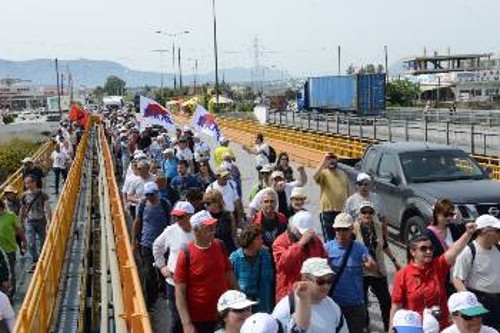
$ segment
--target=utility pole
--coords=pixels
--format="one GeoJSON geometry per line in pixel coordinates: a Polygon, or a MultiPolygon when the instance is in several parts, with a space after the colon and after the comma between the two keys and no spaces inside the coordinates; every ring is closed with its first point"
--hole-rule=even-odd
{"type": "Polygon", "coordinates": [[[64,73],[59,74],[61,75],[61,95],[64,96],[64,73]]]}
{"type": "Polygon", "coordinates": [[[183,85],[182,82],[182,76],[181,59],[181,49],[182,48],[178,47],[178,60],[179,78],[179,84],[181,92],[181,96],[182,94],[183,85]]]}
{"type": "Polygon", "coordinates": [[[194,81],[194,93],[197,94],[197,79],[198,65],[198,61],[199,60],[195,59],[195,64],[194,81]]]}
{"type": "Polygon", "coordinates": [[[57,85],[58,103],[58,108],[60,116],[61,121],[62,120],[62,116],[61,99],[60,83],[59,72],[58,64],[58,60],[56,57],[55,61],[56,77],[57,85]]]}
{"type": "Polygon", "coordinates": [[[177,89],[177,85],[175,69],[175,40],[173,37],[172,44],[172,71],[173,77],[174,93],[177,89]]]}
{"type": "Polygon", "coordinates": [[[388,82],[389,78],[388,63],[388,49],[387,45],[384,46],[385,60],[385,67],[386,79],[388,82]]]}
{"type": "Polygon", "coordinates": [[[219,104],[219,87],[218,66],[218,57],[217,36],[217,30],[216,17],[216,13],[215,0],[212,0],[213,10],[213,30],[214,44],[215,66],[215,85],[216,99],[215,110],[216,114],[218,112],[219,104]]]}
{"type": "Polygon", "coordinates": [[[342,46],[338,45],[338,75],[341,75],[341,47],[342,46]]]}

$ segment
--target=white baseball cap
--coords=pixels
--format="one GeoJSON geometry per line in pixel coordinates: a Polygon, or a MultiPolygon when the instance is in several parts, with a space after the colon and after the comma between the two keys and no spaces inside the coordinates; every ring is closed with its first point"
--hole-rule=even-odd
{"type": "Polygon", "coordinates": [[[279,177],[283,179],[285,178],[284,175],[285,174],[281,171],[273,171],[271,174],[270,179],[272,180],[279,177]]]}
{"type": "Polygon", "coordinates": [[[364,201],[359,205],[358,210],[359,211],[364,208],[370,208],[374,210],[375,210],[375,208],[373,204],[369,201],[364,201]]]}
{"type": "Polygon", "coordinates": [[[24,164],[28,163],[32,163],[34,162],[32,158],[31,157],[27,157],[25,158],[20,162],[24,164]]]}
{"type": "Polygon", "coordinates": [[[192,130],[192,128],[190,126],[186,125],[185,125],[183,129],[185,133],[186,132],[191,132],[192,130]]]}
{"type": "Polygon", "coordinates": [[[354,221],[351,215],[347,213],[339,213],[335,218],[333,226],[333,228],[349,228],[353,226],[354,222],[354,221]]]}
{"type": "Polygon", "coordinates": [[[228,290],[220,296],[217,305],[217,312],[221,312],[227,309],[234,309],[239,310],[244,309],[253,305],[257,304],[257,302],[252,301],[248,299],[246,295],[242,292],[235,290],[228,290]]]}
{"type": "Polygon", "coordinates": [[[302,234],[306,232],[308,230],[314,230],[314,218],[312,214],[306,211],[300,211],[293,215],[290,219],[290,225],[298,229],[298,231],[302,234]]]}
{"type": "Polygon", "coordinates": [[[174,206],[171,212],[171,215],[176,216],[182,216],[188,214],[194,214],[194,208],[189,202],[185,201],[178,201],[174,206]]]}
{"type": "Polygon", "coordinates": [[[422,326],[422,320],[420,314],[414,311],[407,310],[403,309],[399,309],[394,315],[393,322],[393,327],[396,328],[398,333],[424,333],[422,326]]]}
{"type": "Polygon", "coordinates": [[[423,321],[422,326],[424,333],[439,333],[440,331],[439,322],[433,314],[432,315],[431,309],[425,308],[423,314],[423,321]]]}
{"type": "Polygon", "coordinates": [[[370,176],[368,174],[364,173],[360,173],[360,175],[359,173],[356,179],[356,183],[360,183],[364,181],[370,181],[372,180],[370,176]]]}
{"type": "Polygon", "coordinates": [[[484,214],[484,215],[479,216],[475,221],[477,228],[477,230],[483,229],[489,227],[500,229],[500,220],[497,218],[493,216],[488,214],[484,214]]]}
{"type": "Polygon", "coordinates": [[[219,143],[224,144],[229,142],[229,141],[226,137],[222,137],[219,139],[219,143]]]}
{"type": "Polygon", "coordinates": [[[294,187],[292,190],[290,197],[291,198],[307,198],[307,193],[306,195],[305,191],[303,187],[294,187]]]}
{"type": "Polygon", "coordinates": [[[314,257],[308,259],[303,262],[302,267],[300,273],[303,274],[310,274],[316,277],[321,277],[330,274],[335,274],[334,272],[328,264],[328,260],[325,258],[314,257]]]}
{"type": "Polygon", "coordinates": [[[191,216],[190,221],[191,226],[194,228],[194,227],[198,227],[202,225],[209,226],[214,225],[217,223],[217,219],[213,218],[208,211],[204,210],[201,211],[191,216]]]}
{"type": "Polygon", "coordinates": [[[147,182],[144,186],[144,194],[146,195],[150,194],[154,194],[158,192],[160,190],[155,182],[147,182]]]}
{"type": "Polygon", "coordinates": [[[269,314],[265,313],[256,313],[251,316],[245,320],[240,330],[240,333],[277,333],[279,329],[279,325],[277,320],[269,314]]]}
{"type": "Polygon", "coordinates": [[[451,314],[458,312],[464,315],[473,317],[474,316],[481,316],[490,313],[478,300],[475,294],[471,292],[467,291],[463,291],[452,294],[448,300],[448,307],[451,314]]]}

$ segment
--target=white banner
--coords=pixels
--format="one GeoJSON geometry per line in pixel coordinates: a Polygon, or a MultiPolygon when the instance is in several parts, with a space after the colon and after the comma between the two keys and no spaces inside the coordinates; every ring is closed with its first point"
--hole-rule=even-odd
{"type": "Polygon", "coordinates": [[[175,131],[175,126],[172,119],[172,115],[170,111],[166,108],[162,106],[154,100],[147,98],[143,96],[140,96],[140,112],[142,117],[141,124],[141,128],[143,128],[148,124],[161,126],[166,129],[170,131],[175,131]]]}
{"type": "Polygon", "coordinates": [[[202,106],[198,104],[192,118],[192,125],[195,130],[206,134],[216,138],[218,142],[221,136],[221,132],[219,127],[216,122],[214,115],[211,114],[202,106]]]}

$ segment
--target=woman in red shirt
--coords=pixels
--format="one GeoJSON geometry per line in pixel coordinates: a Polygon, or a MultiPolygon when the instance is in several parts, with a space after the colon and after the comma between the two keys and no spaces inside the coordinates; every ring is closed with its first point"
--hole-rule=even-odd
{"type": "Polygon", "coordinates": [[[440,314],[440,328],[441,330],[449,326],[449,312],[447,306],[447,297],[445,287],[445,282],[450,268],[454,263],[458,255],[467,245],[476,228],[476,224],[472,223],[467,225],[467,231],[442,255],[433,259],[433,247],[429,238],[424,235],[417,236],[409,242],[408,248],[409,254],[409,263],[402,269],[396,273],[393,285],[392,295],[391,318],[391,329],[392,327],[392,319],[396,311],[400,309],[406,309],[415,311],[422,315],[425,308],[433,309],[440,314]]]}

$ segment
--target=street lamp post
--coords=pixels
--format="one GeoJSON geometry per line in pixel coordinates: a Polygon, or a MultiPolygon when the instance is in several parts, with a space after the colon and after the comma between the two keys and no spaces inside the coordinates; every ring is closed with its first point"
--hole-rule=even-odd
{"type": "Polygon", "coordinates": [[[175,91],[177,88],[177,84],[175,70],[175,56],[176,52],[175,51],[175,41],[176,37],[181,35],[190,33],[191,32],[187,30],[174,33],[170,33],[160,30],[156,30],[155,33],[168,36],[168,37],[172,38],[172,65],[174,89],[175,91]]]}
{"type": "Polygon", "coordinates": [[[218,66],[218,57],[217,36],[217,30],[216,17],[216,13],[215,0],[212,0],[213,8],[213,23],[214,41],[214,45],[215,67],[215,86],[216,98],[215,109],[216,113],[218,112],[219,100],[219,87],[218,66]]]}

